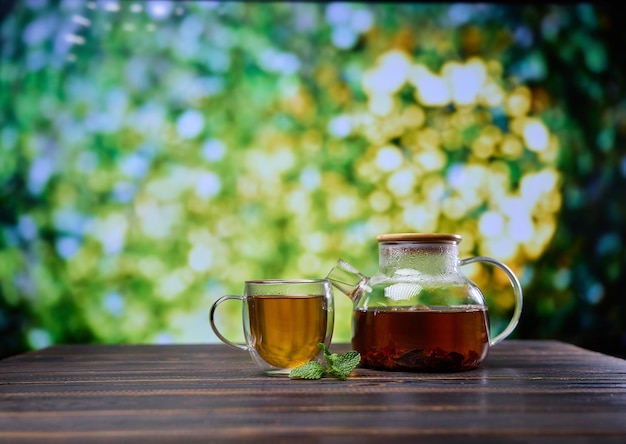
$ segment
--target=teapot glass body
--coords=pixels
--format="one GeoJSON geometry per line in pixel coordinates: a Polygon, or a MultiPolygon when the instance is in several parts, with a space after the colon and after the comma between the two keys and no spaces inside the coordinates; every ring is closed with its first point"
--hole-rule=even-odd
{"type": "Polygon", "coordinates": [[[458,245],[462,237],[452,234],[426,234],[403,233],[379,235],[379,270],[369,279],[341,260],[329,275],[332,282],[353,300],[352,345],[362,356],[361,366],[375,369],[397,371],[425,371],[429,372],[462,371],[478,367],[486,358],[490,347],[506,337],[516,327],[521,311],[522,295],[518,280],[508,267],[493,259],[482,257],[459,260],[458,245]],[[491,340],[488,309],[480,289],[461,272],[461,265],[477,261],[488,262],[504,270],[511,281],[516,296],[516,309],[509,325],[501,334],[491,340]]]}

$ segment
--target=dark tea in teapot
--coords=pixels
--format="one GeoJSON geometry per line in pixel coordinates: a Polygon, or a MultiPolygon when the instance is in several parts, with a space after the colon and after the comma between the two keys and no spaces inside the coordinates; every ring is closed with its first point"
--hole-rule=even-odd
{"type": "Polygon", "coordinates": [[[383,370],[436,372],[459,371],[469,370],[477,367],[486,357],[489,346],[489,322],[486,307],[478,305],[470,306],[440,306],[401,308],[394,307],[360,308],[355,311],[354,316],[352,345],[361,355],[361,365],[368,368],[383,370]]]}

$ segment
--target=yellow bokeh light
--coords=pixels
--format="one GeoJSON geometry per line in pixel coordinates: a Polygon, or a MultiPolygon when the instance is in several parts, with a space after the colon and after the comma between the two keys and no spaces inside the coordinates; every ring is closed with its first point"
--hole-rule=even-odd
{"type": "Polygon", "coordinates": [[[425,106],[444,106],[449,103],[451,98],[449,88],[444,79],[431,72],[428,68],[422,65],[414,65],[410,72],[409,78],[411,83],[415,86],[416,90],[415,95],[418,102],[425,106]]]}
{"type": "Polygon", "coordinates": [[[515,219],[519,217],[526,217],[530,203],[522,198],[518,196],[514,195],[509,195],[502,198],[496,204],[498,208],[505,216],[509,220],[515,219]]]}
{"type": "Polygon", "coordinates": [[[476,245],[477,232],[476,231],[476,220],[466,220],[460,224],[456,231],[463,239],[459,246],[459,250],[462,255],[469,255],[474,249],[476,245]]]}
{"type": "Polygon", "coordinates": [[[423,199],[431,205],[436,205],[438,206],[441,200],[444,196],[446,192],[446,185],[443,178],[438,175],[429,175],[422,180],[421,189],[423,199]]]}
{"type": "Polygon", "coordinates": [[[429,172],[442,170],[446,163],[446,159],[444,155],[439,151],[425,151],[415,155],[415,159],[424,171],[429,172]]]}
{"type": "Polygon", "coordinates": [[[414,170],[410,168],[402,168],[392,173],[387,180],[387,188],[396,196],[405,196],[413,192],[417,181],[417,178],[414,170]]]}
{"type": "Polygon", "coordinates": [[[393,225],[391,218],[388,213],[384,214],[376,215],[370,217],[366,223],[367,231],[371,236],[372,238],[381,233],[391,232],[393,225]]]}
{"type": "Polygon", "coordinates": [[[464,147],[463,138],[461,132],[451,125],[448,126],[440,130],[442,145],[449,151],[453,151],[458,150],[464,147]]]}
{"type": "Polygon", "coordinates": [[[512,158],[516,158],[520,157],[523,152],[524,147],[522,142],[520,138],[513,134],[505,134],[502,138],[500,145],[500,150],[504,156],[512,158]]]}
{"type": "Polygon", "coordinates": [[[532,151],[542,151],[548,148],[550,139],[549,132],[544,123],[538,119],[534,118],[527,118],[524,123],[524,126],[522,132],[526,146],[532,151]]]}
{"type": "Polygon", "coordinates": [[[537,259],[545,249],[553,235],[556,228],[556,223],[553,218],[547,219],[542,220],[537,223],[533,238],[523,245],[524,250],[528,259],[533,260],[537,259]]]}
{"type": "Polygon", "coordinates": [[[458,132],[462,131],[465,127],[466,128],[470,127],[476,124],[477,115],[474,113],[472,108],[468,107],[463,107],[459,108],[449,116],[449,124],[458,132]]]}
{"type": "Polygon", "coordinates": [[[547,164],[554,164],[557,160],[560,145],[559,140],[557,136],[553,134],[549,134],[549,140],[547,148],[537,153],[540,161],[547,164]]]}
{"type": "Polygon", "coordinates": [[[419,204],[417,205],[412,205],[404,209],[403,214],[403,219],[406,226],[419,232],[435,232],[438,224],[439,213],[438,208],[428,205],[423,205],[419,204]]]}
{"type": "Polygon", "coordinates": [[[329,203],[328,214],[331,220],[336,221],[340,221],[349,219],[355,215],[358,208],[360,207],[357,199],[351,196],[345,195],[337,195],[332,198],[329,203]]]}
{"type": "Polygon", "coordinates": [[[525,116],[530,111],[531,103],[531,93],[529,89],[523,85],[514,89],[506,99],[506,104],[505,108],[508,115],[512,117],[516,117],[525,116]]]}
{"type": "Polygon", "coordinates": [[[467,63],[463,64],[455,62],[449,62],[444,65],[442,69],[442,75],[447,81],[451,89],[451,95],[453,102],[460,106],[475,104],[485,83],[487,76],[487,70],[483,60],[476,58],[472,58],[467,63]]]}
{"type": "Polygon", "coordinates": [[[486,159],[493,155],[495,151],[495,146],[494,139],[485,135],[482,135],[477,138],[473,142],[471,147],[473,154],[477,157],[481,159],[486,159]]]}
{"type": "Polygon", "coordinates": [[[496,237],[500,237],[504,230],[505,224],[505,220],[502,214],[496,211],[487,211],[480,216],[478,223],[478,227],[482,235],[488,238],[496,237]]]}
{"type": "Polygon", "coordinates": [[[562,206],[563,199],[559,189],[557,188],[544,196],[537,204],[534,214],[548,214],[552,213],[555,214],[559,212],[562,206]]]}
{"type": "Polygon", "coordinates": [[[497,206],[500,201],[508,195],[511,184],[511,173],[510,168],[505,162],[493,162],[490,174],[486,176],[485,181],[486,179],[485,189],[489,190],[486,200],[492,204],[497,206]]]}
{"type": "Polygon", "coordinates": [[[327,238],[326,234],[318,231],[314,231],[309,233],[301,238],[301,242],[305,250],[311,252],[319,252],[324,250],[327,244],[327,238]]]}
{"type": "Polygon", "coordinates": [[[356,171],[359,177],[363,178],[367,178],[368,181],[373,182],[378,181],[381,176],[381,173],[378,167],[376,166],[375,161],[369,161],[366,159],[362,159],[356,166],[356,171]]]}
{"type": "Polygon", "coordinates": [[[136,269],[144,276],[149,279],[155,279],[163,275],[167,269],[165,263],[157,256],[146,256],[139,258],[136,269]]]}
{"type": "Polygon", "coordinates": [[[362,80],[362,84],[365,91],[375,95],[389,95],[394,93],[401,88],[406,81],[411,64],[411,62],[407,54],[398,50],[394,50],[384,54],[379,58],[376,66],[372,69],[364,73],[362,80]]]}
{"type": "Polygon", "coordinates": [[[530,173],[523,176],[520,182],[520,195],[529,206],[533,206],[547,194],[556,189],[558,181],[558,173],[553,169],[547,169],[534,173],[530,173]]]}
{"type": "Polygon", "coordinates": [[[376,94],[370,95],[368,103],[368,108],[372,114],[379,116],[385,116],[389,114],[394,109],[394,104],[391,96],[383,94],[378,93],[376,94]]]}
{"type": "Polygon", "coordinates": [[[406,107],[402,113],[401,118],[402,124],[407,128],[419,128],[424,124],[425,120],[425,114],[422,108],[415,105],[411,105],[406,107]]]}
{"type": "Polygon", "coordinates": [[[495,144],[500,143],[503,137],[502,130],[498,127],[492,124],[490,124],[483,127],[480,132],[480,136],[490,139],[490,143],[495,144]]]}
{"type": "Polygon", "coordinates": [[[188,254],[188,265],[193,271],[201,273],[209,270],[213,263],[213,250],[201,244],[192,246],[188,254]]]}
{"type": "Polygon", "coordinates": [[[302,215],[307,214],[311,206],[310,202],[309,195],[305,190],[301,189],[297,189],[290,192],[287,196],[286,203],[287,201],[287,206],[292,213],[296,215],[302,215]]]}
{"type": "Polygon", "coordinates": [[[504,236],[492,239],[485,239],[480,245],[479,251],[481,255],[500,258],[503,261],[512,261],[517,251],[517,245],[515,242],[511,242],[508,237],[504,236]]]}
{"type": "Polygon", "coordinates": [[[178,295],[185,291],[188,285],[192,283],[194,279],[193,273],[188,268],[181,268],[170,272],[161,277],[157,282],[155,294],[165,300],[171,301],[178,295]]]}
{"type": "Polygon", "coordinates": [[[171,230],[174,224],[180,221],[184,212],[182,206],[176,203],[160,204],[155,200],[151,199],[137,199],[135,206],[135,210],[140,222],[140,226],[144,234],[148,237],[161,239],[165,238],[171,234],[171,230]]]}
{"type": "Polygon", "coordinates": [[[420,148],[426,150],[430,150],[435,151],[439,149],[440,143],[440,134],[435,129],[431,128],[424,128],[417,133],[417,143],[420,148]]]}
{"type": "Polygon", "coordinates": [[[465,214],[467,210],[467,206],[463,198],[457,197],[448,197],[443,200],[441,206],[442,213],[450,220],[458,220],[462,218],[465,214]]]}
{"type": "Polygon", "coordinates": [[[205,228],[199,228],[197,229],[193,229],[188,232],[187,239],[190,245],[200,244],[205,245],[212,245],[214,241],[213,242],[213,237],[209,231],[205,228]]]}
{"type": "Polygon", "coordinates": [[[369,197],[369,203],[372,209],[377,212],[382,213],[388,210],[391,206],[392,200],[388,193],[378,190],[372,193],[369,197]]]}
{"type": "Polygon", "coordinates": [[[402,164],[404,160],[402,153],[399,148],[393,145],[385,145],[379,149],[376,158],[376,164],[380,170],[385,171],[393,171],[399,168],[402,164]]]}
{"type": "Polygon", "coordinates": [[[509,127],[512,133],[520,137],[523,144],[523,134],[526,121],[527,118],[524,116],[519,116],[521,117],[516,117],[511,119],[509,122],[509,127]]]}
{"type": "Polygon", "coordinates": [[[380,123],[380,134],[383,136],[384,140],[389,140],[401,137],[405,130],[405,129],[396,110],[397,107],[394,103],[394,108],[390,114],[384,117],[380,123]]]}
{"type": "Polygon", "coordinates": [[[318,255],[306,251],[298,257],[297,264],[298,269],[300,274],[307,277],[314,276],[317,274],[314,270],[319,270],[323,269],[321,260],[318,255]]]}
{"type": "Polygon", "coordinates": [[[508,235],[510,239],[514,240],[518,243],[523,244],[528,242],[535,236],[535,227],[528,212],[523,213],[519,212],[515,217],[510,219],[508,225],[508,235]]]}
{"type": "Polygon", "coordinates": [[[504,90],[497,84],[494,82],[487,81],[479,93],[478,99],[478,103],[491,108],[495,108],[500,106],[504,103],[505,95],[504,90]]]}

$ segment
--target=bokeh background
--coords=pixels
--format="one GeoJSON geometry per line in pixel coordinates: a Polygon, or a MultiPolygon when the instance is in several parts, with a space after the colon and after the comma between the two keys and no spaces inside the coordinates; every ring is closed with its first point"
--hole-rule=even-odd
{"type": "MultiPolygon", "coordinates": [[[[619,356],[626,356],[625,250],[626,222],[626,84],[626,29],[616,6],[591,3],[530,4],[326,2],[276,3],[186,1],[3,0],[0,13],[0,357],[57,343],[217,343],[208,325],[208,308],[222,294],[240,294],[245,279],[323,277],[340,256],[371,276],[378,268],[377,234],[393,232],[452,232],[462,234],[461,256],[488,255],[507,263],[521,277],[526,303],[514,338],[555,338],[619,356]]],[[[513,297],[503,274],[476,265],[463,270],[485,290],[495,330],[501,329],[511,312],[513,297]]],[[[241,307],[235,302],[223,305],[218,320],[227,336],[241,341],[241,307]]],[[[350,340],[350,300],[337,292],[335,343],[350,340]]]]}

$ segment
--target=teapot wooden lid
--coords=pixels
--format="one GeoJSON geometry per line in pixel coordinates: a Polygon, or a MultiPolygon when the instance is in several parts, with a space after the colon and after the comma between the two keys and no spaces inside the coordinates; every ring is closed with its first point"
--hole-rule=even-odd
{"type": "Polygon", "coordinates": [[[461,242],[462,236],[456,234],[440,233],[394,233],[392,234],[382,234],[377,236],[378,242],[383,243],[403,242],[420,243],[450,243],[457,244],[461,242]]]}

